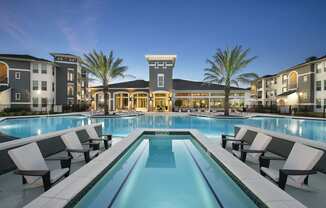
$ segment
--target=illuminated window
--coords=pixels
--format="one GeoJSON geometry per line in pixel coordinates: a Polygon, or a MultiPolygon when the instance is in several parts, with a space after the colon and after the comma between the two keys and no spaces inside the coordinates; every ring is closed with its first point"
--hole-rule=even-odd
{"type": "Polygon", "coordinates": [[[6,64],[2,63],[0,63],[0,84],[8,84],[8,68],[6,64]]]}
{"type": "Polygon", "coordinates": [[[288,88],[291,89],[297,88],[297,82],[298,84],[297,80],[298,82],[297,77],[297,72],[293,71],[294,72],[290,72],[289,77],[289,84],[288,88]]]}

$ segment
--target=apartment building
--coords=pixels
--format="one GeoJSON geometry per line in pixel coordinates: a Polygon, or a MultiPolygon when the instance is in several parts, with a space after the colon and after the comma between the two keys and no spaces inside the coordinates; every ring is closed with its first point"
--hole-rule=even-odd
{"type": "Polygon", "coordinates": [[[63,63],[55,61],[51,61],[29,55],[15,54],[0,54],[0,110],[7,108],[13,108],[30,109],[34,111],[56,110],[59,105],[78,103],[82,100],[86,100],[88,83],[86,71],[82,73],[81,67],[77,67],[75,63],[68,67],[68,71],[63,67],[63,63]],[[66,96],[69,90],[72,91],[70,96],[66,96]],[[72,86],[72,90],[67,86],[72,86]],[[72,72],[72,75],[71,75],[67,72],[72,72]],[[70,81],[73,84],[69,84],[70,81]]]}
{"type": "MultiPolygon", "coordinates": [[[[170,111],[175,110],[190,111],[204,110],[206,111],[223,110],[224,102],[224,85],[211,84],[209,85],[203,82],[179,79],[174,79],[173,76],[176,60],[176,55],[146,55],[145,58],[148,64],[149,81],[142,80],[138,80],[126,82],[114,83],[109,86],[109,109],[113,111],[118,110],[157,111],[170,111]]],[[[250,97],[250,92],[248,89],[233,87],[231,88],[230,101],[232,107],[240,107],[248,104],[247,102],[250,97]]],[[[98,107],[104,102],[104,98],[102,90],[102,86],[92,87],[94,101],[93,102],[93,108],[98,107]]]]}
{"type": "Polygon", "coordinates": [[[58,87],[56,94],[57,104],[62,105],[66,105],[79,104],[88,100],[88,78],[86,70],[82,68],[81,60],[79,57],[72,54],[60,53],[50,53],[54,59],[54,63],[56,67],[57,77],[56,83],[58,87]]]}
{"type": "Polygon", "coordinates": [[[326,56],[318,58],[316,57],[310,57],[305,60],[305,62],[281,71],[279,73],[271,75],[267,75],[259,78],[252,82],[251,87],[251,105],[260,105],[267,106],[276,105],[285,109],[289,107],[300,107],[310,111],[322,111],[322,106],[326,104],[325,100],[326,90],[326,56]]]}

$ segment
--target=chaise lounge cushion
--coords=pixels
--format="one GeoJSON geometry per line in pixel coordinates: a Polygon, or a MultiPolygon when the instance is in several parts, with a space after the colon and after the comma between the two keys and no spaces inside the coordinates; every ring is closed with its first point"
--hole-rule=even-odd
{"type": "MultiPolygon", "coordinates": [[[[323,154],[323,151],[298,143],[295,143],[282,169],[297,170],[312,170],[323,154]]],[[[290,175],[287,180],[287,184],[297,187],[302,188],[304,185],[304,181],[306,177],[306,175],[300,175],[298,176],[290,175]]],[[[279,180],[279,170],[277,169],[268,168],[264,167],[261,167],[261,171],[263,172],[274,180],[277,181],[279,180]]]]}
{"type": "MultiPolygon", "coordinates": [[[[32,143],[25,145],[8,151],[8,153],[11,158],[19,170],[49,170],[49,169],[37,144],[35,143],[32,143]]],[[[24,176],[24,177],[29,184],[33,183],[39,179],[41,178],[38,176],[24,176]]]]}

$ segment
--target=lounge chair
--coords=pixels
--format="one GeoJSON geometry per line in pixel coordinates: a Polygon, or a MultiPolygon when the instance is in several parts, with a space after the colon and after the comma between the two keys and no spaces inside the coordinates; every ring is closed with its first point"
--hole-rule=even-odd
{"type": "Polygon", "coordinates": [[[265,153],[266,151],[267,146],[268,146],[272,139],[273,138],[269,136],[261,133],[257,133],[257,134],[249,148],[245,148],[243,147],[247,145],[244,140],[240,140],[239,142],[240,148],[239,150],[234,149],[232,150],[232,154],[240,159],[241,161],[246,162],[246,159],[249,159],[247,160],[254,163],[258,163],[259,161],[259,157],[265,153]]]}
{"type": "Polygon", "coordinates": [[[67,151],[69,156],[72,156],[75,162],[79,161],[84,159],[87,164],[90,160],[99,155],[99,148],[95,148],[98,150],[92,150],[90,147],[93,147],[93,144],[89,143],[90,146],[89,148],[84,148],[81,143],[75,131],[71,131],[71,132],[65,134],[61,136],[62,140],[64,143],[67,149],[65,150],[67,151]]]}
{"type": "Polygon", "coordinates": [[[247,128],[243,127],[241,127],[237,133],[236,135],[232,135],[222,134],[222,138],[221,139],[222,143],[222,147],[225,148],[226,148],[228,142],[232,143],[233,149],[237,149],[239,148],[239,144],[238,142],[243,139],[247,131],[247,128]]]}
{"type": "Polygon", "coordinates": [[[310,147],[299,143],[295,143],[288,157],[285,162],[285,163],[281,169],[275,169],[269,168],[270,162],[272,160],[284,160],[284,158],[277,157],[273,157],[261,156],[259,160],[260,164],[260,171],[263,176],[266,176],[276,182],[281,189],[285,189],[286,184],[299,188],[304,189],[309,189],[307,185],[308,185],[308,179],[309,175],[316,174],[317,172],[314,167],[320,159],[324,152],[315,148],[310,147]]]}
{"type": "Polygon", "coordinates": [[[51,186],[64,177],[69,176],[71,161],[71,157],[65,157],[65,156],[54,158],[45,159],[48,160],[61,160],[61,168],[59,169],[50,170],[47,165],[37,144],[35,143],[31,143],[14,149],[9,150],[8,153],[10,157],[16,165],[17,169],[15,172],[15,174],[21,175],[23,179],[23,184],[34,184],[42,178],[44,188],[44,192],[51,188],[51,186]]]}
{"type": "Polygon", "coordinates": [[[87,133],[89,137],[87,141],[90,143],[97,142],[103,142],[105,149],[108,149],[109,147],[109,141],[111,146],[112,139],[112,135],[107,134],[98,135],[98,134],[95,129],[94,126],[87,126],[86,129],[87,133]]]}

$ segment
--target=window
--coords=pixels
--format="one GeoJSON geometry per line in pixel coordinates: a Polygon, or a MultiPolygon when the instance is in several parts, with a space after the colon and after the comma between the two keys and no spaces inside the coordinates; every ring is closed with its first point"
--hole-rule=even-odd
{"type": "Polygon", "coordinates": [[[316,81],[316,91],[321,91],[321,81],[316,81]]]}
{"type": "Polygon", "coordinates": [[[321,108],[321,100],[322,99],[318,98],[316,100],[316,108],[321,108]]]}
{"type": "Polygon", "coordinates": [[[164,74],[158,74],[157,77],[157,87],[164,87],[164,74]]]}
{"type": "Polygon", "coordinates": [[[46,81],[42,81],[41,84],[41,90],[43,91],[47,91],[47,82],[46,81]]]}
{"type": "Polygon", "coordinates": [[[33,107],[38,107],[38,98],[37,97],[33,97],[32,99],[32,103],[33,107]]]}
{"type": "Polygon", "coordinates": [[[0,84],[8,84],[8,71],[9,69],[7,65],[3,63],[0,63],[0,84]]]}
{"type": "Polygon", "coordinates": [[[33,63],[32,65],[32,69],[33,73],[38,73],[39,72],[38,68],[38,64],[37,63],[33,63]]]}
{"type": "Polygon", "coordinates": [[[38,81],[37,80],[33,80],[32,84],[33,90],[38,90],[38,81]]]}
{"type": "Polygon", "coordinates": [[[282,88],[282,93],[286,92],[287,90],[287,88],[285,87],[282,88]]]}
{"type": "Polygon", "coordinates": [[[42,74],[46,74],[47,72],[47,65],[42,63],[41,66],[41,72],[42,74]]]}
{"type": "Polygon", "coordinates": [[[53,81],[52,86],[52,90],[54,93],[55,89],[55,83],[53,81]]]}
{"type": "Polygon", "coordinates": [[[306,75],[304,76],[303,77],[303,81],[306,82],[307,82],[308,78],[308,76],[306,75]]]}
{"type": "Polygon", "coordinates": [[[73,96],[74,92],[73,94],[73,87],[72,86],[68,86],[67,88],[67,92],[68,96],[73,96]]]}
{"type": "Polygon", "coordinates": [[[322,70],[322,64],[320,63],[321,64],[317,64],[316,69],[316,73],[320,73],[322,70]]]}
{"type": "Polygon", "coordinates": [[[72,71],[68,71],[67,74],[67,80],[72,82],[73,80],[74,82],[74,73],[72,71]]]}
{"type": "Polygon", "coordinates": [[[21,76],[20,72],[15,72],[15,79],[20,80],[21,76]]]}
{"type": "Polygon", "coordinates": [[[41,106],[43,107],[47,107],[47,101],[48,103],[47,98],[42,98],[41,101],[41,106]]]}
{"type": "Polygon", "coordinates": [[[283,75],[282,78],[282,84],[286,84],[287,83],[287,79],[288,79],[287,75],[283,75]]]}
{"type": "Polygon", "coordinates": [[[326,90],[326,80],[324,80],[324,90],[326,90]]]}
{"type": "Polygon", "coordinates": [[[16,101],[20,101],[21,99],[21,93],[15,93],[15,99],[16,101]]]}
{"type": "Polygon", "coordinates": [[[55,76],[55,68],[56,67],[52,66],[52,75],[55,76]]]}

